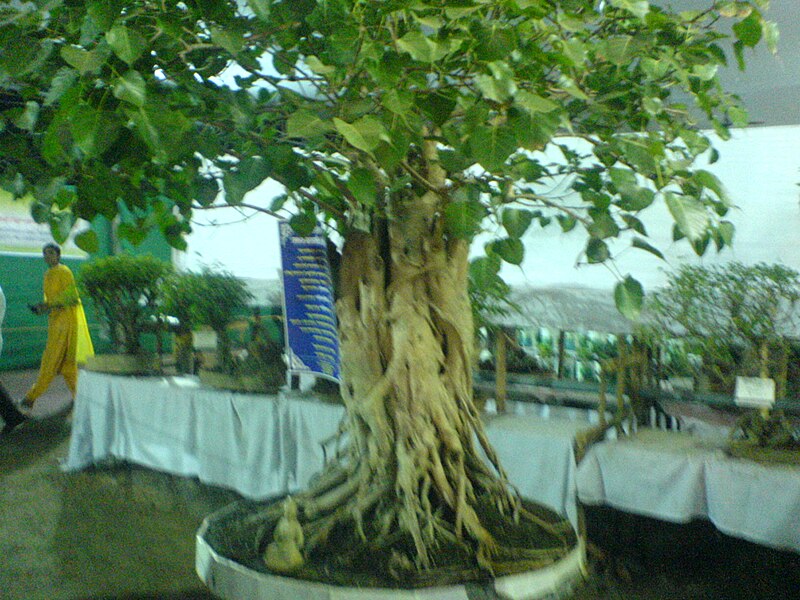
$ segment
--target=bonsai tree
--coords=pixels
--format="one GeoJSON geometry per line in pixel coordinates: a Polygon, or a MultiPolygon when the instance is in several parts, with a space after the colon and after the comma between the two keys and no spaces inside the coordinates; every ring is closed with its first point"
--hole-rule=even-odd
{"type": "Polygon", "coordinates": [[[702,358],[702,369],[719,390],[731,392],[737,375],[756,376],[762,373],[765,377],[769,370],[768,351],[772,347],[785,354],[784,339],[798,329],[797,305],[800,300],[800,273],[783,265],[759,263],[754,265],[732,262],[724,265],[708,267],[684,265],[669,275],[667,285],[652,295],[648,302],[650,321],[648,329],[661,340],[666,334],[684,339],[691,350],[702,358]]]}
{"type": "Polygon", "coordinates": [[[194,295],[191,299],[192,311],[196,318],[196,323],[208,325],[216,334],[217,360],[217,368],[223,372],[233,374],[236,368],[236,362],[233,352],[232,340],[228,331],[229,326],[248,309],[248,302],[254,298],[242,280],[227,272],[206,269],[187,280],[194,295]]]}
{"type": "Polygon", "coordinates": [[[161,289],[163,282],[171,273],[171,265],[150,255],[138,255],[119,254],[93,260],[84,265],[78,274],[78,283],[83,293],[93,301],[100,319],[106,324],[112,347],[117,352],[135,355],[143,352],[142,335],[148,332],[159,332],[161,289]]]}
{"type": "MultiPolygon", "coordinates": [[[[194,209],[219,202],[289,218],[298,233],[309,232],[320,221],[343,239],[337,307],[341,347],[342,394],[349,417],[344,446],[313,487],[294,497],[297,519],[305,534],[301,555],[307,561],[331,556],[340,567],[366,559],[388,578],[405,582],[427,574],[445,559],[465,564],[460,579],[531,568],[555,560],[570,548],[570,539],[529,516],[497,461],[472,400],[473,323],[467,291],[468,278],[491,288],[504,261],[518,266],[524,257],[523,237],[531,227],[553,224],[586,232],[585,260],[599,265],[628,245],[659,255],[646,236],[643,213],[655,203],[666,203],[675,221],[675,234],[702,254],[712,241],[721,248],[731,242],[732,226],[723,219],[730,203],[719,180],[709,171],[692,167],[698,157],[717,159],[702,123],[726,139],[729,125],[746,126],[747,112],[720,86],[717,71],[732,56],[742,65],[746,51],[764,39],[774,48],[778,32],[762,15],[766,0],[704,0],[695,10],[678,13],[644,0],[248,0],[244,2],[54,2],[41,9],[29,3],[3,7],[0,72],[6,133],[0,149],[6,186],[17,195],[35,194],[37,218],[63,232],[74,218],[114,217],[125,204],[124,231],[135,237],[155,225],[179,248],[194,209]],[[523,522],[540,526],[543,535],[512,550],[500,534],[523,522]],[[269,177],[284,185],[286,193],[263,205],[246,195],[269,177]],[[469,263],[470,243],[482,229],[496,234],[482,257],[469,263]],[[732,24],[733,52],[716,23],[732,24]]],[[[615,293],[619,308],[635,317],[644,293],[632,276],[622,274],[615,293]]],[[[283,510],[263,516],[266,542],[283,510]]],[[[87,249],[96,243],[91,232],[76,240],[87,249]]]]}
{"type": "Polygon", "coordinates": [[[177,324],[173,329],[176,335],[175,340],[176,368],[181,373],[194,373],[194,351],[192,334],[195,324],[198,320],[196,306],[197,299],[201,296],[203,287],[202,275],[192,272],[172,273],[165,281],[163,287],[163,309],[164,313],[177,319],[177,324]]]}

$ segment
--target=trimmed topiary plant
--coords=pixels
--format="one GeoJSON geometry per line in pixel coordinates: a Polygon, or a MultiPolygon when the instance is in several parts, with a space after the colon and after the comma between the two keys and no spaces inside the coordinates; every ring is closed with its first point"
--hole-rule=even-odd
{"type": "MultiPolygon", "coordinates": [[[[149,255],[136,256],[121,254],[97,259],[88,263],[81,269],[78,280],[82,293],[94,303],[98,317],[106,327],[113,353],[140,357],[147,354],[142,339],[145,333],[159,333],[161,294],[162,284],[172,271],[172,265],[149,255]]],[[[95,370],[106,370],[95,365],[95,370]]]]}
{"type": "Polygon", "coordinates": [[[187,271],[180,273],[174,273],[164,281],[163,292],[164,300],[163,309],[166,314],[178,320],[173,330],[176,336],[175,342],[176,370],[180,373],[190,373],[194,372],[193,340],[192,335],[195,325],[201,321],[197,308],[198,300],[204,292],[204,283],[202,274],[187,271]]]}

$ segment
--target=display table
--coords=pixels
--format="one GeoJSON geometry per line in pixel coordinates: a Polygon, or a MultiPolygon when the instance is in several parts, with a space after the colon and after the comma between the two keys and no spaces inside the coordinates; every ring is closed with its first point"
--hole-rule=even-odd
{"type": "MultiPolygon", "coordinates": [[[[334,436],[345,411],[342,405],[325,403],[305,394],[286,392],[273,396],[234,393],[203,388],[194,377],[124,377],[84,371],[79,378],[68,457],[63,465],[66,470],[77,470],[112,460],[123,460],[173,474],[196,477],[203,482],[236,490],[247,498],[261,499],[302,489],[324,463],[324,451],[321,442],[334,436]]],[[[596,412],[523,403],[508,403],[510,413],[486,417],[486,432],[511,480],[524,497],[548,505],[576,522],[574,435],[597,422],[596,412]]]]}
{"type": "Polygon", "coordinates": [[[702,438],[679,432],[654,430],[642,430],[635,435],[617,440],[598,443],[591,448],[577,469],[577,488],[579,501],[591,505],[606,505],[623,511],[683,524],[695,518],[707,518],[723,533],[775,548],[800,551],[800,468],[794,466],[766,464],[730,457],[724,451],[724,438],[702,438]]]}
{"type": "Polygon", "coordinates": [[[124,460],[172,474],[197,477],[203,482],[233,489],[250,498],[263,498],[296,490],[304,486],[323,463],[323,449],[319,442],[336,433],[343,410],[341,405],[324,403],[312,398],[286,393],[275,396],[243,394],[203,388],[194,377],[126,377],[83,371],[80,376],[74,409],[69,453],[63,466],[67,470],[76,470],[114,459],[124,460]]]}

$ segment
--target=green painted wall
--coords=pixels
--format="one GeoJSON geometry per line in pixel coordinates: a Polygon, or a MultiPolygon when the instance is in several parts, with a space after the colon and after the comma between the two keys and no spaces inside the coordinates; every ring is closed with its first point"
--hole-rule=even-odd
{"type": "MultiPolygon", "coordinates": [[[[0,370],[37,368],[45,345],[48,319],[32,314],[27,307],[42,300],[42,282],[47,266],[40,255],[0,254],[0,281],[7,303],[6,313],[3,325],[3,349],[0,358],[0,370]]],[[[99,257],[118,252],[129,252],[137,254],[150,254],[166,261],[171,261],[172,252],[159,233],[152,234],[138,246],[134,247],[126,243],[116,244],[113,239],[109,222],[99,218],[92,226],[100,239],[100,251],[94,256],[99,257]]],[[[90,301],[83,300],[95,349],[102,352],[106,344],[90,301]]],[[[63,263],[69,267],[77,277],[83,264],[88,260],[64,257],[63,263]]]]}

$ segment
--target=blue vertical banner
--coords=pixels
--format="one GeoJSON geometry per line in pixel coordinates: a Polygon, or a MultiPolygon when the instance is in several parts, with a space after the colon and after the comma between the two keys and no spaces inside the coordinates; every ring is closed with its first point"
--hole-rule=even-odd
{"type": "Polygon", "coordinates": [[[289,373],[306,373],[339,382],[339,348],[330,265],[328,260],[326,237],[318,226],[309,237],[299,236],[287,221],[279,221],[283,291],[284,317],[289,373]]]}

